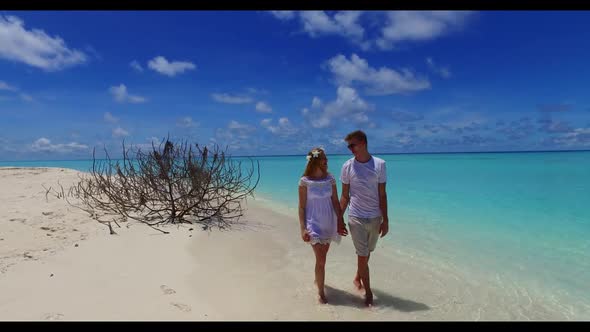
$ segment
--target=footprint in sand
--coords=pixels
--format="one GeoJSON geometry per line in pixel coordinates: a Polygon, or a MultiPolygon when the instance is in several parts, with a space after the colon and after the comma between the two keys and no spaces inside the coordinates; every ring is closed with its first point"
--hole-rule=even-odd
{"type": "Polygon", "coordinates": [[[64,315],[60,313],[48,313],[50,314],[46,314],[44,318],[46,320],[59,320],[63,319],[64,315]]]}
{"type": "Polygon", "coordinates": [[[180,303],[171,302],[170,304],[180,310],[184,312],[189,312],[193,309],[190,306],[180,303]]]}
{"type": "Polygon", "coordinates": [[[167,295],[168,295],[176,293],[176,291],[174,289],[170,288],[169,287],[165,285],[161,285],[160,288],[166,296],[167,295]]]}
{"type": "Polygon", "coordinates": [[[42,212],[42,214],[46,216],[51,215],[54,213],[52,212],[42,212]]]}

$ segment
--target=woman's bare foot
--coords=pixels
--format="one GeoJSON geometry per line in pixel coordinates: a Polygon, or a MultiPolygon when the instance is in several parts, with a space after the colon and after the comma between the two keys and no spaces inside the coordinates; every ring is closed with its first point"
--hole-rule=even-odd
{"type": "Polygon", "coordinates": [[[369,307],[373,306],[373,296],[372,292],[367,292],[365,295],[365,304],[368,308],[369,307]]]}
{"type": "Polygon", "coordinates": [[[325,294],[321,293],[323,294],[318,294],[318,302],[321,304],[327,304],[328,302],[327,298],[326,298],[325,294]]]}

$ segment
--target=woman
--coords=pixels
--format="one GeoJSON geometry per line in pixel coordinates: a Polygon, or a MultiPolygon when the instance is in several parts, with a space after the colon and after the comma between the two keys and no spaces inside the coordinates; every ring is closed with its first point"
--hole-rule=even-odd
{"type": "Polygon", "coordinates": [[[335,178],[328,172],[328,160],[323,149],[315,148],[307,154],[308,162],[303,175],[299,182],[299,218],[301,229],[301,236],[304,241],[311,244],[316,258],[315,269],[315,282],[318,288],[318,301],[323,304],[328,303],[324,291],[325,265],[327,253],[332,240],[339,241],[339,235],[346,235],[343,218],[339,203],[335,178]]]}

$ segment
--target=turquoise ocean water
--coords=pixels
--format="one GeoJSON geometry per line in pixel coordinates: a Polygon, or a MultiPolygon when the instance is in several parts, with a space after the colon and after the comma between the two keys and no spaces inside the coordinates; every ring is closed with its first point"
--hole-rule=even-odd
{"type": "MultiPolygon", "coordinates": [[[[375,155],[387,161],[388,180],[387,185],[390,222],[390,235],[381,240],[382,250],[395,247],[425,257],[438,264],[453,268],[466,274],[518,285],[522,288],[542,294],[580,317],[590,318],[590,152],[536,152],[532,153],[496,153],[375,155]]],[[[297,183],[306,163],[304,155],[283,157],[257,157],[261,167],[261,179],[256,195],[274,207],[293,215],[297,215],[297,183]]],[[[86,171],[91,166],[91,161],[38,161],[34,162],[0,162],[0,166],[43,167],[63,167],[86,171]]],[[[335,155],[329,156],[329,170],[338,177],[341,166],[351,156],[335,155]]]]}

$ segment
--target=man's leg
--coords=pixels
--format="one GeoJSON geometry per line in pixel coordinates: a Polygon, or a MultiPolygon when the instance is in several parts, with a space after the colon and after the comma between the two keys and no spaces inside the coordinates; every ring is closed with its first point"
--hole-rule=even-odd
{"type": "Polygon", "coordinates": [[[357,271],[353,282],[356,288],[360,290],[365,289],[365,302],[368,306],[372,304],[372,295],[370,283],[368,263],[370,255],[370,234],[367,225],[368,220],[354,217],[349,217],[349,230],[356,250],[357,258],[357,271]]]}
{"type": "Polygon", "coordinates": [[[364,257],[358,257],[358,273],[359,273],[365,289],[365,304],[370,307],[373,303],[373,296],[372,291],[370,285],[370,279],[369,268],[368,264],[371,252],[375,250],[379,237],[380,226],[382,221],[382,217],[367,219],[366,228],[368,235],[368,254],[364,257]],[[366,279],[362,277],[366,274],[366,279]]]}
{"type": "Polygon", "coordinates": [[[370,278],[368,262],[369,260],[369,256],[362,256],[358,255],[357,266],[358,273],[362,282],[362,284],[365,290],[365,304],[370,307],[373,303],[373,296],[370,285],[370,278]]]}
{"type": "MultiPolygon", "coordinates": [[[[364,288],[361,277],[359,273],[358,264],[357,265],[357,271],[354,279],[353,282],[355,286],[358,290],[362,290],[364,288]]],[[[367,265],[370,258],[370,252],[369,255],[367,257],[367,265]]]]}

